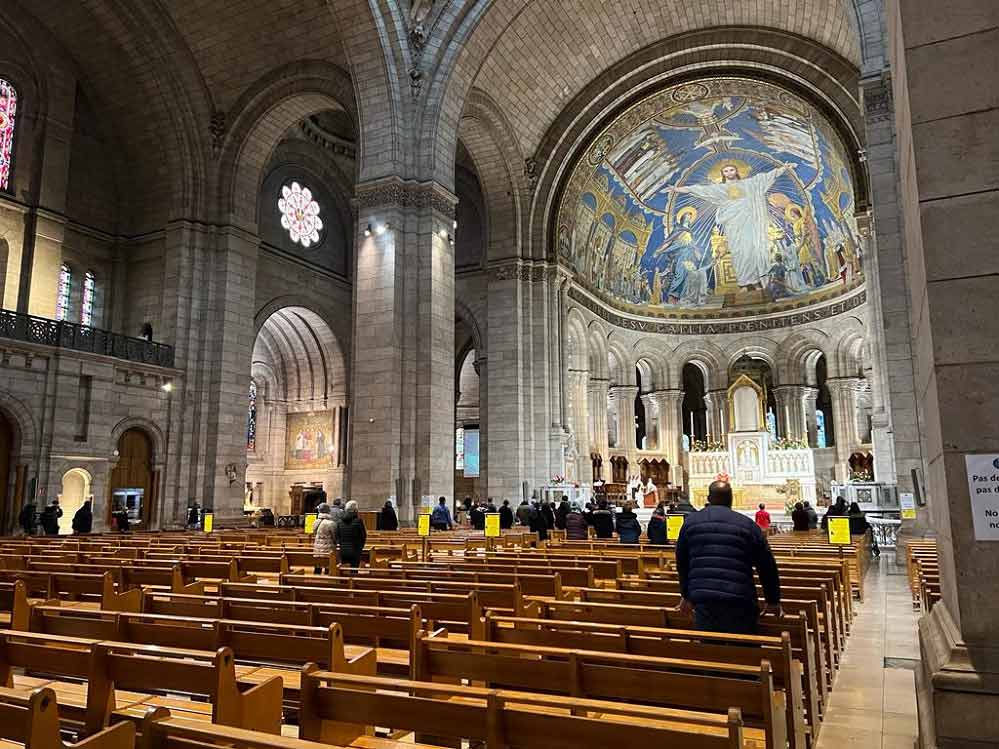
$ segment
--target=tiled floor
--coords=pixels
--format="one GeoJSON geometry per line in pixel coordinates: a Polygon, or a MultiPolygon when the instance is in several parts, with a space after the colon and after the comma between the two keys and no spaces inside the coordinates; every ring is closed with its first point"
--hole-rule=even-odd
{"type": "Polygon", "coordinates": [[[918,612],[913,610],[904,568],[895,568],[891,552],[884,552],[880,562],[870,570],[865,586],[865,601],[857,606],[857,612],[816,749],[843,749],[847,747],[865,747],[871,749],[912,749],[918,732],[913,668],[917,665],[919,654],[917,634],[918,612]],[[886,658],[894,667],[885,669],[886,658]]]}

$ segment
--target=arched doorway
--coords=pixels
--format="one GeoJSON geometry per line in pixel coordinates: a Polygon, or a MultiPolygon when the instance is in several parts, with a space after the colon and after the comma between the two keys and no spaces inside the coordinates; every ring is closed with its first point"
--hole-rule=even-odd
{"type": "Polygon", "coordinates": [[[14,426],[0,410],[0,522],[6,523],[9,518],[15,517],[19,508],[13,508],[9,506],[14,499],[12,474],[14,473],[13,464],[13,454],[15,438],[14,426]]]}
{"type": "Polygon", "coordinates": [[[72,518],[87,499],[91,498],[91,490],[92,478],[89,472],[81,468],[72,468],[62,476],[62,487],[59,496],[60,506],[63,511],[63,516],[59,526],[60,535],[68,535],[72,533],[72,518]]]}
{"type": "Polygon", "coordinates": [[[118,461],[111,473],[109,489],[109,501],[104,520],[110,525],[112,512],[119,508],[127,509],[131,526],[149,529],[155,497],[156,483],[153,479],[153,454],[152,443],[147,433],[138,428],[130,428],[121,435],[117,445],[118,461]]]}

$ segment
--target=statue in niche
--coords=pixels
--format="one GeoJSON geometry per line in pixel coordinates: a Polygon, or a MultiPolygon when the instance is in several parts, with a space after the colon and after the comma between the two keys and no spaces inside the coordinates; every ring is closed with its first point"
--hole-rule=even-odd
{"type": "Polygon", "coordinates": [[[570,431],[564,449],[565,474],[566,484],[573,485],[578,483],[578,456],[577,441],[574,433],[570,431]]]}

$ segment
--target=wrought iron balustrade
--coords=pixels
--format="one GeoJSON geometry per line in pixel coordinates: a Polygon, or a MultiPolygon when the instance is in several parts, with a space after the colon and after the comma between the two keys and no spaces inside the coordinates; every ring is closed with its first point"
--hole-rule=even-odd
{"type": "Polygon", "coordinates": [[[108,356],[156,366],[174,367],[174,350],[172,346],[69,322],[53,320],[8,310],[0,310],[0,337],[19,341],[108,356]]]}

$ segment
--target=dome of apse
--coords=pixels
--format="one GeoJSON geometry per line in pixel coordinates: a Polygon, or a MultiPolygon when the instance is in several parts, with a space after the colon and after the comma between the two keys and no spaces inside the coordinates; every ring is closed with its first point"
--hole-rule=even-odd
{"type": "Polygon", "coordinates": [[[572,169],[558,207],[556,228],[559,257],[574,270],[578,283],[606,305],[631,315],[684,319],[713,319],[767,315],[819,305],[857,291],[852,297],[862,302],[863,275],[852,178],[846,148],[832,125],[816,108],[793,93],[769,83],[735,77],[713,77],[676,85],[648,96],[622,112],[593,139],[572,169]]]}

